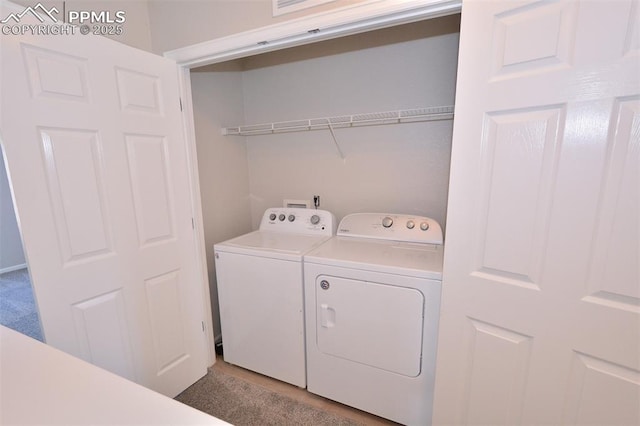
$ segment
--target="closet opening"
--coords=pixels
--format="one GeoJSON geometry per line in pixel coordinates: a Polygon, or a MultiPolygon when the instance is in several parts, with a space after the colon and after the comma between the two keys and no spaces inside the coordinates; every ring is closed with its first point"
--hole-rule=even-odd
{"type": "Polygon", "coordinates": [[[445,16],[262,54],[192,69],[190,74],[205,238],[216,340],[220,338],[213,250],[214,244],[257,229],[261,217],[266,208],[282,206],[285,199],[313,201],[313,195],[320,195],[321,208],[333,212],[338,219],[355,212],[383,212],[423,215],[435,218],[445,229],[453,119],[453,114],[430,120],[407,120],[392,124],[332,126],[304,131],[280,131],[249,135],[233,135],[227,130],[245,125],[306,121],[311,119],[450,107],[454,106],[460,20],[460,14],[445,16]]]}

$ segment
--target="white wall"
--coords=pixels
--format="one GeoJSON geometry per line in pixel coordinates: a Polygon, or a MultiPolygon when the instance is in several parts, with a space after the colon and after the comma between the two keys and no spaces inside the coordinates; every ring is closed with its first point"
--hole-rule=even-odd
{"type": "Polygon", "coordinates": [[[126,20],[122,25],[123,33],[119,35],[105,36],[114,40],[136,48],[151,52],[152,50],[151,25],[149,18],[148,0],[66,0],[66,10],[85,10],[110,11],[114,13],[117,11],[125,11],[126,20]]]}
{"type": "MultiPolygon", "coordinates": [[[[243,73],[245,116],[247,124],[454,104],[459,16],[452,16],[327,42],[317,46],[306,46],[250,59],[245,62],[249,69],[243,73]]],[[[349,213],[366,211],[428,215],[445,226],[452,129],[452,120],[346,129],[336,129],[335,133],[346,158],[340,159],[328,130],[247,137],[252,215],[254,228],[267,207],[282,205],[283,198],[311,199],[314,194],[321,195],[321,207],[334,212],[339,219],[349,213]]]]}
{"type": "Polygon", "coordinates": [[[58,18],[62,19],[63,6],[65,11],[108,11],[113,14],[117,11],[125,11],[126,21],[122,24],[123,34],[106,37],[130,46],[158,54],[171,50],[245,31],[329,10],[377,0],[335,0],[329,3],[274,17],[272,13],[272,0],[266,0],[44,0],[9,0],[15,3],[27,7],[40,2],[48,8],[55,7],[60,11],[58,18]]]}
{"type": "Polygon", "coordinates": [[[307,15],[364,2],[369,0],[337,0],[330,3],[275,17],[272,16],[272,0],[149,0],[149,17],[152,28],[152,38],[153,52],[160,54],[166,51],[222,37],[228,35],[301,17],[307,15]]]}
{"type": "Polygon", "coordinates": [[[14,211],[4,161],[2,150],[0,150],[0,272],[13,270],[25,264],[25,259],[23,249],[14,211]]]}
{"type": "Polygon", "coordinates": [[[213,251],[214,244],[250,231],[251,227],[247,154],[245,142],[223,137],[220,132],[221,123],[242,120],[244,115],[242,99],[242,76],[231,63],[232,67],[218,66],[211,68],[216,72],[192,72],[191,78],[198,161],[206,248],[211,298],[214,317],[214,336],[220,336],[220,328],[213,251]]]}

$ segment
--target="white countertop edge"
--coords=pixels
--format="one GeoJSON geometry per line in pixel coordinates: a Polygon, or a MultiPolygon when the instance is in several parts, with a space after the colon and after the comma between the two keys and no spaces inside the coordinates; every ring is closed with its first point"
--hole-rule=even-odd
{"type": "Polygon", "coordinates": [[[228,423],[139,385],[10,329],[0,326],[0,425],[47,425],[58,424],[71,425],[75,424],[92,425],[228,425],[228,423]]]}

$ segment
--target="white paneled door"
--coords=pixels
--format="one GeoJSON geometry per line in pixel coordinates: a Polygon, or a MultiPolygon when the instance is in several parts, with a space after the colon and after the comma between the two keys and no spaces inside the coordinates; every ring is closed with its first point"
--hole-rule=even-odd
{"type": "Polygon", "coordinates": [[[176,395],[206,373],[207,358],[203,319],[202,284],[196,259],[192,218],[188,161],[178,94],[178,71],[176,63],[98,36],[61,34],[48,36],[1,35],[2,86],[1,136],[42,325],[47,343],[167,395],[176,395]]]}
{"type": "Polygon", "coordinates": [[[467,1],[463,4],[460,54],[448,213],[441,322],[436,381],[435,424],[565,424],[640,425],[640,172],[640,4],[636,1],[467,1]]]}

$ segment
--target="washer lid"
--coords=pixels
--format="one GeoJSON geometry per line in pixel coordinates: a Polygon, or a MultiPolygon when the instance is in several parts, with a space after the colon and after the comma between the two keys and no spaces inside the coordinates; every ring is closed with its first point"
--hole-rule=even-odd
{"type": "Polygon", "coordinates": [[[438,244],[422,244],[338,236],[332,238],[321,246],[311,251],[304,256],[305,263],[312,263],[400,275],[442,280],[443,246],[438,244]]]}
{"type": "Polygon", "coordinates": [[[264,231],[255,231],[218,244],[214,245],[214,251],[226,252],[258,256],[300,261],[305,253],[321,244],[331,237],[324,235],[311,235],[264,231]]]}

